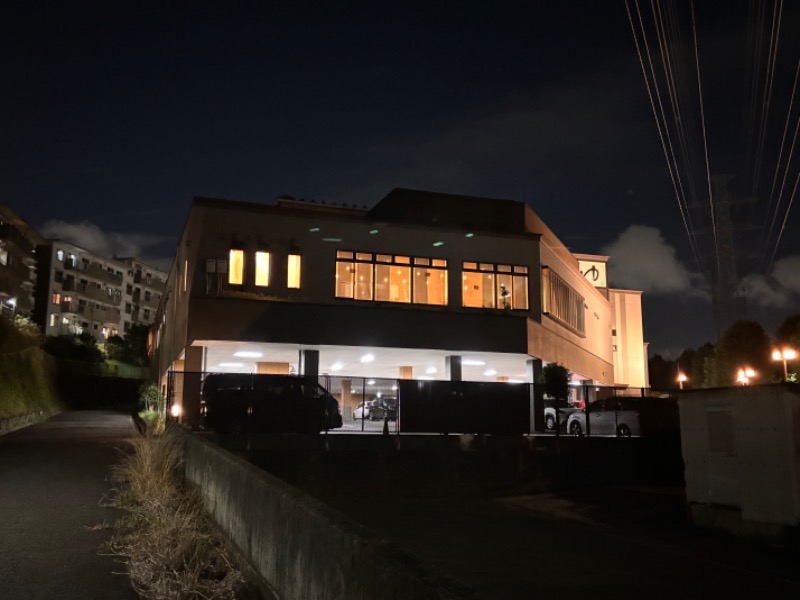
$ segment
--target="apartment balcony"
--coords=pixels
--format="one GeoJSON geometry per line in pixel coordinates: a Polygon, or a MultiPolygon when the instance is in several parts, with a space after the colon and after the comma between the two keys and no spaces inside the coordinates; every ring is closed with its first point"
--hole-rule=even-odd
{"type": "Polygon", "coordinates": [[[74,264],[69,261],[65,261],[64,265],[66,270],[82,272],[87,277],[106,283],[117,285],[121,285],[123,281],[123,276],[109,271],[104,267],[98,263],[90,263],[84,267],[80,262],[74,264]]]}
{"type": "Polygon", "coordinates": [[[85,298],[117,306],[121,304],[121,294],[117,294],[109,295],[107,290],[104,286],[99,288],[95,285],[83,284],[67,277],[62,284],[62,290],[65,292],[72,292],[85,298]]]}
{"type": "Polygon", "coordinates": [[[93,307],[87,304],[81,304],[75,299],[68,301],[62,301],[61,306],[62,313],[70,313],[78,315],[87,321],[95,323],[105,323],[118,324],[121,316],[120,310],[112,307],[93,307]]]}

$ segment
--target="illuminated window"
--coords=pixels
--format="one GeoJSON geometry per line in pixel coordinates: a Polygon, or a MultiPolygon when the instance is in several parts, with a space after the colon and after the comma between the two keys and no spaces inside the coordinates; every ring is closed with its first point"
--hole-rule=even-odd
{"type": "Polygon", "coordinates": [[[301,287],[301,255],[290,254],[288,257],[287,268],[288,272],[287,279],[287,287],[297,289],[301,287]]]}
{"type": "Polygon", "coordinates": [[[270,254],[266,252],[256,252],[256,267],[255,284],[258,286],[269,286],[270,266],[270,254]]]}
{"type": "Polygon", "coordinates": [[[229,270],[228,283],[234,285],[241,285],[243,281],[244,265],[244,254],[243,250],[231,249],[229,255],[229,270]]]}
{"type": "Polygon", "coordinates": [[[462,305],[466,307],[481,308],[504,308],[518,310],[528,310],[528,268],[523,266],[499,265],[488,263],[464,262],[462,274],[462,305]]]}
{"type": "Polygon", "coordinates": [[[55,304],[60,304],[61,302],[61,295],[58,293],[54,293],[52,296],[52,303],[55,304]]]}
{"type": "Polygon", "coordinates": [[[63,262],[64,258],[64,251],[60,249],[56,251],[56,260],[60,262],[63,262]]]}
{"type": "Polygon", "coordinates": [[[552,270],[547,267],[542,267],[542,280],[543,312],[558,322],[581,336],[585,335],[585,315],[584,298],[552,270]]]}
{"type": "Polygon", "coordinates": [[[442,259],[416,258],[383,254],[343,251],[338,251],[337,255],[336,276],[337,280],[336,291],[337,297],[372,301],[408,303],[412,302],[419,304],[447,305],[447,261],[442,259]]]}

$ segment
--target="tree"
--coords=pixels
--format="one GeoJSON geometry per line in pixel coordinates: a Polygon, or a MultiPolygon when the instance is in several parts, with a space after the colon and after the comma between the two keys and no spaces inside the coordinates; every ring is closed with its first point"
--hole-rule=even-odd
{"type": "Polygon", "coordinates": [[[649,361],[648,367],[650,384],[653,389],[669,389],[675,387],[676,370],[676,366],[675,362],[665,359],[659,354],[655,354],[649,361]]]}
{"type": "Polygon", "coordinates": [[[796,349],[800,346],[800,315],[793,315],[786,318],[776,331],[776,340],[779,345],[785,345],[790,346],[796,349]]]}
{"type": "Polygon", "coordinates": [[[571,375],[570,371],[564,366],[554,362],[555,363],[549,363],[542,368],[542,382],[544,385],[544,390],[545,394],[554,398],[567,400],[569,393],[569,382],[571,375]]]}
{"type": "Polygon", "coordinates": [[[139,324],[131,326],[124,339],[124,343],[123,360],[130,364],[140,366],[146,366],[149,360],[147,352],[149,329],[148,325],[139,324]]]}
{"type": "Polygon", "coordinates": [[[714,365],[716,348],[714,344],[708,342],[697,349],[693,358],[688,375],[690,381],[694,382],[693,386],[698,388],[705,387],[716,387],[716,370],[714,365]]]}
{"type": "Polygon", "coordinates": [[[774,366],[770,363],[771,351],[771,344],[770,339],[760,324],[754,321],[743,320],[735,323],[724,332],[720,338],[715,355],[716,385],[735,385],[738,370],[744,367],[750,367],[755,370],[759,381],[769,380],[774,366]]]}

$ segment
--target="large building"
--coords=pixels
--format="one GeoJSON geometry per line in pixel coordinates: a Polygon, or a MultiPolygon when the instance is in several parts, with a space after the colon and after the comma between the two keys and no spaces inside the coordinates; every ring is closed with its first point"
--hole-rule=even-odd
{"type": "MultiPolygon", "coordinates": [[[[533,381],[544,363],[557,362],[572,370],[574,380],[596,385],[648,386],[646,347],[643,340],[640,292],[609,289],[606,283],[606,256],[573,255],[526,203],[396,189],[370,209],[282,199],[273,205],[195,198],[167,282],[152,341],[155,368],[165,383],[169,371],[326,374],[346,377],[491,381],[533,381]]],[[[174,402],[194,403],[199,380],[179,392],[174,402]]]]}
{"type": "Polygon", "coordinates": [[[48,240],[36,248],[38,275],[34,319],[48,336],[72,335],[90,332],[100,343],[115,335],[124,336],[134,324],[152,324],[164,287],[166,274],[151,266],[132,258],[113,259],[104,257],[62,240],[48,240]]]}
{"type": "Polygon", "coordinates": [[[7,205],[0,204],[0,316],[11,317],[15,315],[30,317],[34,307],[34,291],[37,275],[36,270],[35,247],[44,240],[40,235],[7,205]]]}

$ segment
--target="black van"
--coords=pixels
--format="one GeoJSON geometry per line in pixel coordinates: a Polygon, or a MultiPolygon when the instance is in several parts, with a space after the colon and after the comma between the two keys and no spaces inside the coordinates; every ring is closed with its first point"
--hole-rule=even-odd
{"type": "Polygon", "coordinates": [[[305,433],[317,433],[323,430],[339,428],[343,425],[338,402],[314,378],[282,375],[210,373],[203,379],[202,396],[205,426],[219,433],[286,433],[290,432],[305,433]]]}

